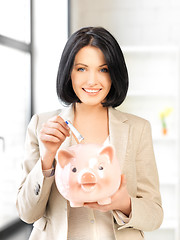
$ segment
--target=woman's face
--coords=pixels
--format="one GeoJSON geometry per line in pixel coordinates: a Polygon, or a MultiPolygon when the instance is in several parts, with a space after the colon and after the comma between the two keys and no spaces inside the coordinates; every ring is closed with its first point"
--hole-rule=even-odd
{"type": "Polygon", "coordinates": [[[98,105],[102,103],[105,99],[109,92],[111,87],[111,80],[108,68],[102,51],[98,48],[91,46],[86,46],[79,50],[80,51],[76,54],[72,72],[71,75],[73,89],[75,93],[82,103],[89,105],[98,105]]]}

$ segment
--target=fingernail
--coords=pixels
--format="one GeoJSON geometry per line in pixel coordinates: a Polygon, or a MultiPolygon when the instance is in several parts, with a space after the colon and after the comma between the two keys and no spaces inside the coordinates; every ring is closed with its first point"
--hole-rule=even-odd
{"type": "Polygon", "coordinates": [[[82,205],[87,208],[88,208],[90,207],[86,204],[82,205]]]}

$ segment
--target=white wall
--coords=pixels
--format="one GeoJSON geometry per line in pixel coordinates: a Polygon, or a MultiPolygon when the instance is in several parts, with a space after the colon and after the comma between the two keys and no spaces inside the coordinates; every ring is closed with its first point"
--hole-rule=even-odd
{"type": "Polygon", "coordinates": [[[33,28],[33,43],[34,41],[33,53],[34,85],[34,113],[44,112],[53,110],[59,108],[60,104],[57,97],[56,90],[56,79],[59,62],[62,51],[67,40],[67,0],[37,0],[39,1],[34,0],[33,3],[34,19],[33,28]]]}
{"type": "Polygon", "coordinates": [[[134,45],[168,45],[180,44],[180,0],[150,0],[152,1],[144,0],[90,0],[71,0],[72,4],[72,20],[71,22],[73,26],[72,31],[74,31],[81,27],[90,25],[95,26],[99,25],[105,27],[110,30],[113,34],[119,41],[121,45],[129,46],[134,45]]]}

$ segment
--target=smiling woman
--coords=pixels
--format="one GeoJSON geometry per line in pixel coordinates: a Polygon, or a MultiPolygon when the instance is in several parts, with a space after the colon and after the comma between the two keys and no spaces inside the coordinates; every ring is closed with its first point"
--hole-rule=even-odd
{"type": "MultiPolygon", "coordinates": [[[[89,77],[96,73],[107,73],[111,80],[111,87],[109,92],[103,105],[107,107],[110,106],[115,107],[121,104],[126,96],[128,87],[128,74],[124,58],[121,49],[118,44],[114,37],[107,31],[100,27],[98,28],[84,28],[79,31],[75,32],[68,41],[64,49],[59,66],[57,80],[57,93],[59,98],[65,103],[69,105],[70,104],[77,101],[80,102],[80,99],[76,95],[73,89],[72,85],[71,76],[71,72],[75,69],[86,74],[87,70],[92,70],[93,64],[93,56],[98,55],[99,60],[94,63],[98,69],[94,72],[90,71],[89,77]],[[87,46],[92,46],[91,51],[87,50],[87,46]],[[92,61],[89,67],[87,60],[87,55],[88,57],[88,61],[92,61]],[[78,54],[80,58],[77,63],[77,58],[76,54],[78,54]],[[84,47],[86,47],[82,54],[81,52],[84,47]],[[90,57],[86,54],[91,54],[90,57]],[[81,57],[84,62],[81,62],[81,57]],[[91,67],[91,69],[87,68],[91,67]]],[[[89,81],[92,81],[91,77],[89,81]]]]}
{"type": "MultiPolygon", "coordinates": [[[[81,239],[86,240],[93,239],[130,240],[128,239],[139,240],[143,239],[143,231],[151,231],[159,227],[163,218],[158,176],[153,149],[150,123],[148,121],[134,115],[118,111],[114,108],[124,101],[128,88],[128,74],[123,54],[120,47],[115,39],[106,29],[99,27],[87,27],[77,31],[68,39],[61,57],[57,78],[57,95],[67,106],[62,109],[48,113],[34,115],[28,127],[26,142],[26,157],[23,164],[23,178],[19,190],[17,200],[17,208],[22,219],[27,222],[35,222],[33,231],[30,239],[56,240],[58,235],[61,240],[72,240],[81,239]],[[56,160],[58,156],[58,163],[66,162],[67,151],[62,151],[66,154],[60,155],[61,150],[77,144],[72,136],[71,132],[65,121],[71,122],[84,139],[81,143],[83,147],[94,144],[102,147],[106,144],[113,144],[121,171],[116,181],[108,166],[109,182],[115,180],[118,186],[110,201],[106,201],[104,205],[99,202],[85,202],[83,207],[74,208],[58,191],[55,182],[55,175],[58,171],[56,160]]],[[[73,162],[71,173],[74,177],[78,171],[73,162]]],[[[98,170],[100,179],[104,170],[100,162],[98,170]]],[[[83,155],[82,150],[77,153],[81,155],[80,162],[84,163],[83,155]]],[[[84,186],[86,190],[90,191],[93,185],[84,186]]],[[[108,184],[104,182],[103,186],[105,192],[108,184]]],[[[91,172],[95,163],[91,162],[90,166],[91,172]]],[[[107,155],[106,147],[101,154],[107,155]]],[[[74,191],[78,187],[75,182],[74,191]]],[[[71,156],[72,162],[75,155],[71,156]]],[[[92,178],[89,174],[86,178],[92,178]]],[[[91,148],[89,153],[93,153],[91,148]]]]}
{"type": "Polygon", "coordinates": [[[109,92],[111,87],[111,80],[107,65],[103,54],[99,48],[94,47],[90,46],[85,46],[87,47],[84,47],[79,51],[75,57],[74,66],[71,74],[72,84],[75,93],[81,102],[86,102],[86,104],[95,104],[97,101],[97,104],[101,104],[105,99],[109,92]]]}

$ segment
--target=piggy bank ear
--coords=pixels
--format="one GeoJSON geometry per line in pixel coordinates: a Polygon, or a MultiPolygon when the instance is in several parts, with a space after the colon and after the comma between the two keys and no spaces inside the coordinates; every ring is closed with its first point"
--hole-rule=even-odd
{"type": "Polygon", "coordinates": [[[58,153],[58,161],[61,167],[64,168],[71,160],[72,159],[74,158],[74,155],[72,154],[73,153],[67,150],[60,150],[58,153]]]}
{"type": "Polygon", "coordinates": [[[111,162],[112,162],[112,161],[114,157],[114,147],[111,145],[109,145],[104,147],[100,150],[99,155],[105,155],[103,154],[107,155],[111,162]]]}

